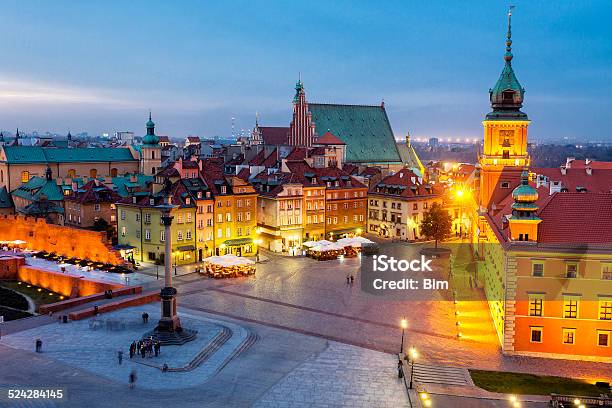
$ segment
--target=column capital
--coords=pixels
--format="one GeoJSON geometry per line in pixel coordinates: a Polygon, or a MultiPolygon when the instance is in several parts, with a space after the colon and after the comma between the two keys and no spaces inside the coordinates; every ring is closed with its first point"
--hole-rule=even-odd
{"type": "Polygon", "coordinates": [[[168,214],[165,214],[161,216],[161,220],[162,220],[164,226],[170,226],[174,217],[168,214]]]}

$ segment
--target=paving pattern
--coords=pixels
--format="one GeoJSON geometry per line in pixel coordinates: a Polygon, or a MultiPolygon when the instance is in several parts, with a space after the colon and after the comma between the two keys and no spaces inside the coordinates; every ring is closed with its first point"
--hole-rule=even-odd
{"type": "Polygon", "coordinates": [[[338,343],[330,343],[327,349],[320,354],[306,361],[275,385],[255,404],[253,408],[296,407],[380,407],[409,407],[407,394],[402,381],[397,378],[396,363],[394,356],[370,350],[364,350],[338,343]]]}

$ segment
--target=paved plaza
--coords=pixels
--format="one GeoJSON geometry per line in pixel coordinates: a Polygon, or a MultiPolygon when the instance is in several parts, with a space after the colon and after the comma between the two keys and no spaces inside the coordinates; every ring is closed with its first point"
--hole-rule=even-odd
{"type": "MultiPolygon", "coordinates": [[[[0,372],[0,384],[67,387],[71,406],[161,407],[179,401],[182,407],[229,407],[335,406],[410,407],[404,386],[397,378],[395,354],[399,351],[401,334],[398,322],[405,316],[409,323],[405,343],[419,350],[419,376],[428,380],[423,385],[432,395],[436,407],[505,407],[507,400],[477,398],[479,390],[471,385],[465,367],[528,372],[590,378],[604,378],[612,372],[612,365],[583,362],[507,357],[501,355],[485,302],[445,302],[442,298],[423,301],[381,299],[360,291],[359,258],[325,262],[267,254],[267,260],[259,264],[255,277],[215,280],[193,273],[180,273],[175,279],[178,295],[179,313],[185,326],[199,330],[198,340],[180,348],[162,347],[162,357],[129,361],[127,347],[132,340],[153,327],[160,312],[156,303],[102,315],[99,319],[126,322],[122,330],[90,329],[91,319],[63,324],[42,316],[8,326],[0,342],[0,352],[3,368],[0,372]],[[184,367],[225,330],[232,333],[218,349],[191,371],[162,373],[159,368],[165,361],[171,367],[184,367]],[[452,378],[468,378],[461,384],[470,398],[455,396],[458,388],[450,389],[444,385],[452,378]],[[127,385],[129,372],[133,369],[138,373],[137,387],[131,391],[127,385]],[[35,338],[43,338],[43,353],[33,353],[35,338]],[[115,352],[123,346],[125,352],[123,365],[118,365],[115,352]],[[143,327],[139,316],[145,310],[150,316],[149,327],[143,327]],[[460,310],[462,338],[457,337],[456,310],[460,310]],[[356,277],[353,285],[345,283],[347,274],[356,277]]],[[[419,247],[393,243],[409,257],[413,256],[419,247]]],[[[163,282],[149,277],[146,285],[152,290],[163,282]]],[[[543,404],[533,401],[522,406],[540,408],[543,404]]]]}

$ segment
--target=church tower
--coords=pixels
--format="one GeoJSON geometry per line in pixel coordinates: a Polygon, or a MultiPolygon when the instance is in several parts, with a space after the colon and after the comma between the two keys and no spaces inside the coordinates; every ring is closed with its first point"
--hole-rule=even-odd
{"type": "Polygon", "coordinates": [[[161,147],[159,144],[159,137],[155,135],[155,124],[152,120],[150,112],[149,115],[149,121],[146,123],[147,133],[142,140],[143,144],[141,147],[140,170],[141,173],[147,175],[153,175],[161,168],[161,147]]]}
{"type": "Polygon", "coordinates": [[[312,121],[312,114],[309,110],[305,94],[303,83],[299,79],[295,86],[296,93],[293,102],[293,118],[290,125],[289,144],[293,146],[308,147],[313,146],[315,135],[315,125],[312,121]]]}
{"type": "Polygon", "coordinates": [[[523,168],[529,166],[530,161],[527,151],[527,136],[528,126],[530,122],[527,115],[520,110],[523,104],[525,90],[521,86],[516,77],[511,64],[513,58],[511,34],[511,23],[512,7],[508,13],[508,29],[506,39],[506,51],[504,55],[505,64],[501,74],[495,86],[489,90],[492,111],[487,114],[483,122],[484,130],[484,138],[483,151],[479,158],[479,162],[481,166],[480,187],[480,206],[485,209],[490,209],[521,183],[521,175],[523,168]]]}

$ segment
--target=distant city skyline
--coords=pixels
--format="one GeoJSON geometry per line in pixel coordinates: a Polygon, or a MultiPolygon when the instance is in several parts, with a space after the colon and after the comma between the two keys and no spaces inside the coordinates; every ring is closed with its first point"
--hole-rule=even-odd
{"type": "MultiPolygon", "coordinates": [[[[190,135],[230,137],[233,117],[237,131],[252,128],[258,111],[261,124],[288,126],[295,82],[301,74],[309,101],[357,104],[379,104],[383,98],[397,139],[410,132],[414,138],[482,137],[481,121],[489,110],[488,92],[502,70],[507,3],[485,1],[409,3],[310,2],[304,5],[275,2],[172,3],[151,1],[90,3],[67,1],[3,2],[3,40],[0,44],[3,63],[0,69],[0,128],[65,134],[87,132],[91,135],[126,130],[141,134],[150,108],[159,134],[180,138],[190,135]]],[[[522,86],[526,88],[524,112],[531,118],[530,137],[535,140],[581,139],[588,141],[612,139],[609,126],[612,60],[611,8],[605,0],[574,4],[559,2],[537,3],[516,0],[513,22],[513,67],[522,86]]]]}

